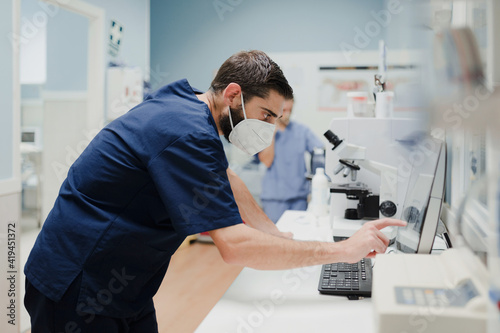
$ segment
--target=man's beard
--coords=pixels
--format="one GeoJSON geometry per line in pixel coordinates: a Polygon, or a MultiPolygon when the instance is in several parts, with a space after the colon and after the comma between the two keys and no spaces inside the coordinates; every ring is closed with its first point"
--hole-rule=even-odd
{"type": "Polygon", "coordinates": [[[229,110],[231,111],[226,114],[222,114],[220,117],[219,124],[225,138],[230,142],[229,138],[230,132],[231,134],[232,129],[229,117],[230,114],[232,117],[234,128],[240,121],[244,120],[242,113],[243,113],[242,110],[241,106],[229,110]]]}

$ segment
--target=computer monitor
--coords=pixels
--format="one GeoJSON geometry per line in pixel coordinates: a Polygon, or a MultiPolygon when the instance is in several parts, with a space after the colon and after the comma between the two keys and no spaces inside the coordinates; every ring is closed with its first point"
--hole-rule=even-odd
{"type": "Polygon", "coordinates": [[[31,126],[29,127],[23,127],[21,130],[21,143],[26,146],[30,146],[38,148],[41,148],[42,144],[41,132],[41,128],[39,127],[35,127],[31,126]]]}
{"type": "Polygon", "coordinates": [[[401,219],[408,222],[406,227],[398,228],[395,243],[396,250],[399,252],[410,253],[430,253],[433,245],[440,217],[442,204],[444,196],[446,167],[446,145],[440,140],[429,137],[421,138],[410,147],[410,152],[408,155],[411,167],[409,174],[408,185],[403,207],[401,219]]]}

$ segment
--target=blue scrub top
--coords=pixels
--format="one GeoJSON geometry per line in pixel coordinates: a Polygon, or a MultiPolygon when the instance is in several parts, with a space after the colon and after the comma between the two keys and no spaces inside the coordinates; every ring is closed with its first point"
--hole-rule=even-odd
{"type": "Polygon", "coordinates": [[[25,273],[30,282],[48,298],[58,302],[76,276],[82,274],[78,311],[117,317],[128,317],[138,313],[156,292],[166,272],[171,256],[187,235],[234,225],[242,222],[226,173],[228,165],[214,120],[207,105],[198,99],[187,80],[180,80],[161,88],[136,107],[104,128],[93,140],[71,167],[52,210],[47,218],[26,264],[25,273]],[[98,307],[89,303],[97,301],[98,307]]]}
{"type": "Polygon", "coordinates": [[[282,131],[277,131],[275,135],[275,153],[273,163],[267,170],[263,178],[262,185],[261,199],[283,201],[295,199],[306,199],[310,191],[310,183],[305,179],[306,171],[304,152],[312,153],[314,148],[318,148],[324,146],[318,137],[308,128],[302,124],[291,121],[287,127],[282,131]]]}

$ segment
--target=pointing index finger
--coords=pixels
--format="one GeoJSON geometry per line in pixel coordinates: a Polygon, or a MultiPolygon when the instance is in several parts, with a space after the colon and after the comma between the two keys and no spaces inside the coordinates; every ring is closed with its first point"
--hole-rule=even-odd
{"type": "Polygon", "coordinates": [[[403,227],[407,225],[407,222],[400,220],[396,219],[392,219],[386,218],[388,219],[384,219],[376,220],[372,222],[375,226],[376,228],[380,230],[386,227],[391,226],[403,227]]]}

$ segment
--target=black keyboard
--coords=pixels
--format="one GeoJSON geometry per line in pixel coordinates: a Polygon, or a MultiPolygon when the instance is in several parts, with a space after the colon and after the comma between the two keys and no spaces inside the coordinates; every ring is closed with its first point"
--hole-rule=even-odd
{"type": "Polygon", "coordinates": [[[323,264],[318,289],[320,293],[325,294],[346,296],[350,299],[359,299],[359,297],[371,297],[372,277],[372,262],[370,258],[365,258],[355,264],[342,263],[323,264]]]}

